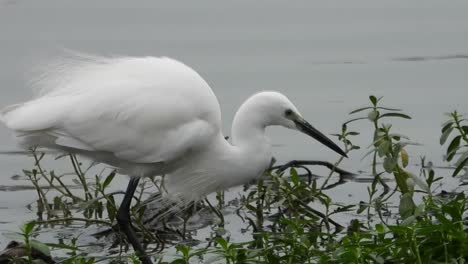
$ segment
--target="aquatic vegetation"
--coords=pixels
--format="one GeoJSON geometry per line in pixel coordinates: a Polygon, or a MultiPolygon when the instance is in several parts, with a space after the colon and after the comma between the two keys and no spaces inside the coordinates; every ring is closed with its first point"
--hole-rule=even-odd
{"type": "MultiPolygon", "coordinates": [[[[153,202],[161,201],[161,196],[153,193],[164,192],[164,177],[147,178],[139,187],[132,212],[136,228],[156,263],[180,264],[185,263],[465,263],[468,259],[468,198],[466,194],[468,155],[468,126],[463,116],[456,112],[449,113],[449,119],[442,127],[440,144],[446,147],[445,159],[450,169],[439,169],[423,157],[416,160],[407,147],[418,144],[398,132],[398,127],[390,123],[396,118],[410,122],[417,122],[401,110],[382,106],[382,98],[369,96],[370,105],[350,112],[352,118],[341,126],[341,132],[334,135],[341,141],[348,156],[353,156],[361,147],[353,143],[361,132],[371,130],[373,136],[369,140],[367,153],[361,160],[370,160],[370,181],[367,187],[367,200],[356,203],[337,202],[330,191],[361,177],[342,168],[343,157],[332,163],[324,161],[294,161],[284,164],[273,164],[261,179],[246,186],[237,198],[229,197],[223,192],[185,207],[174,215],[174,204],[168,203],[158,206],[153,202]],[[458,184],[453,190],[440,190],[440,183],[455,178],[458,184]],[[230,230],[228,221],[238,218],[243,225],[241,230],[230,230]],[[197,232],[202,229],[210,231],[203,236],[197,232]]],[[[87,165],[72,155],[64,155],[56,158],[69,159],[73,173],[58,174],[54,171],[45,169],[42,164],[46,156],[39,150],[31,150],[35,168],[23,172],[35,188],[38,198],[34,208],[37,212],[38,218],[25,225],[20,232],[11,238],[18,241],[24,249],[21,256],[13,257],[14,261],[42,263],[32,251],[38,251],[53,258],[56,251],[67,252],[56,259],[62,263],[140,263],[136,255],[126,253],[126,243],[116,228],[116,202],[123,193],[112,189],[116,172],[111,170],[95,171],[93,164],[87,165]],[[104,256],[87,253],[83,245],[77,244],[77,237],[62,239],[55,243],[38,242],[38,234],[53,229],[72,225],[99,226],[101,231],[96,235],[106,240],[103,246],[109,253],[104,256]]]]}
{"type": "Polygon", "coordinates": [[[440,144],[443,145],[447,142],[449,142],[448,139],[452,134],[456,133],[457,135],[453,137],[448,145],[446,155],[446,160],[449,162],[453,160],[457,156],[459,157],[455,163],[456,167],[453,172],[452,176],[457,176],[468,164],[468,124],[466,124],[466,119],[456,111],[455,111],[447,115],[451,118],[445,123],[443,124],[442,133],[440,140],[440,144]]]}

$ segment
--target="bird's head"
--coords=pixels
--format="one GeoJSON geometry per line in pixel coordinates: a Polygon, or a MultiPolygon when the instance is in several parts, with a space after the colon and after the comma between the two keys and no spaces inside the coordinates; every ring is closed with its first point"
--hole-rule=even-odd
{"type": "Polygon", "coordinates": [[[331,140],[305,120],[292,102],[287,97],[280,93],[276,92],[262,92],[254,95],[245,102],[246,108],[250,109],[251,114],[259,117],[256,121],[260,123],[264,126],[282,126],[290,129],[297,130],[308,135],[343,156],[347,157],[346,153],[331,140]],[[258,115],[254,114],[254,112],[259,113],[258,115]]]}

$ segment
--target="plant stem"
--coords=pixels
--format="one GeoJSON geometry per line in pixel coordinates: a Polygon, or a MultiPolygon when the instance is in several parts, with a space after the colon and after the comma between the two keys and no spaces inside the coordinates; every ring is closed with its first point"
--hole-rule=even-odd
{"type": "Polygon", "coordinates": [[[79,221],[89,223],[104,224],[102,225],[112,226],[112,223],[103,220],[91,219],[81,218],[71,217],[69,218],[54,219],[43,221],[36,221],[36,223],[41,225],[46,224],[50,224],[63,222],[72,221],[79,221]]]}
{"type": "Polygon", "coordinates": [[[412,229],[411,228],[412,241],[415,253],[417,258],[417,262],[418,264],[422,264],[422,261],[420,256],[419,247],[418,247],[416,239],[414,230],[412,229]]]}
{"type": "Polygon", "coordinates": [[[453,114],[452,112],[452,116],[455,122],[456,126],[457,129],[465,142],[468,143],[468,137],[464,130],[462,129],[461,122],[458,118],[458,115],[456,111],[453,114]]]}
{"type": "Polygon", "coordinates": [[[43,156],[42,155],[39,159],[35,150],[32,150],[32,154],[35,161],[35,166],[37,169],[37,170],[42,177],[43,178],[47,181],[50,186],[58,191],[62,194],[68,196],[65,192],[53,184],[52,180],[48,178],[45,172],[42,168],[40,164],[40,160],[41,160],[43,156]]]}
{"type": "Polygon", "coordinates": [[[92,199],[92,196],[89,190],[86,178],[83,174],[81,170],[75,155],[71,154],[69,154],[70,159],[72,163],[74,170],[80,181],[82,183],[85,194],[85,200],[87,201],[90,199],[92,199]]]}

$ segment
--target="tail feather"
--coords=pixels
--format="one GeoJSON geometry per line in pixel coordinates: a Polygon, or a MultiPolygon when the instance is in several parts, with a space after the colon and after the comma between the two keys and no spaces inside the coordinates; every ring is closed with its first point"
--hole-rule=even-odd
{"type": "Polygon", "coordinates": [[[17,104],[9,106],[0,111],[0,121],[4,123],[9,129],[13,130],[19,145],[24,148],[28,148],[32,146],[42,146],[48,148],[70,147],[78,149],[91,150],[92,148],[85,143],[64,132],[56,130],[57,123],[64,118],[66,105],[70,101],[60,97],[48,97],[36,99],[22,104],[17,104]]]}
{"type": "Polygon", "coordinates": [[[7,115],[12,111],[13,111],[18,108],[22,106],[24,104],[15,104],[6,107],[1,110],[0,111],[0,122],[4,123],[6,126],[7,119],[7,115]]]}
{"type": "Polygon", "coordinates": [[[69,109],[66,105],[71,101],[61,97],[49,97],[47,98],[40,98],[21,104],[17,104],[6,107],[0,113],[0,120],[9,128],[17,132],[37,131],[52,128],[56,125],[56,122],[65,114],[64,109],[69,109]]]}

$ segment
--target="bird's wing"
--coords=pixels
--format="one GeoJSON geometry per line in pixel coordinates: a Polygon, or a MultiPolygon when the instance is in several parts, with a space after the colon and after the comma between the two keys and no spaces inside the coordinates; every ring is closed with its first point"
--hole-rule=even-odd
{"type": "Polygon", "coordinates": [[[119,58],[105,58],[87,57],[83,59],[73,59],[62,62],[45,74],[39,82],[40,89],[38,98],[28,102],[8,107],[2,111],[1,120],[21,137],[33,133],[46,133],[55,137],[55,145],[90,151],[104,151],[113,153],[119,158],[134,162],[142,163],[163,162],[178,158],[185,153],[205,146],[220,132],[221,122],[219,104],[213,92],[206,82],[191,68],[177,61],[167,58],[156,58],[152,57],[138,58],[129,57],[119,58]]]}

